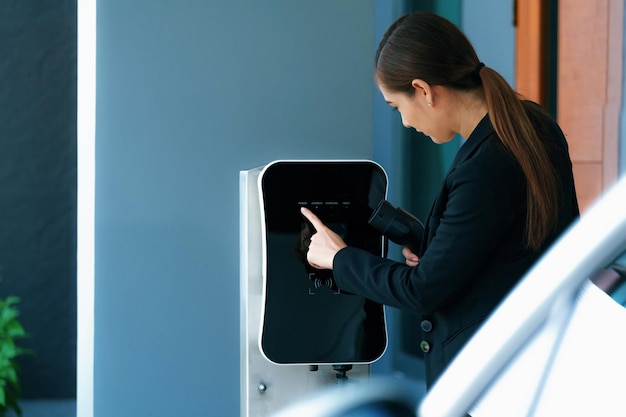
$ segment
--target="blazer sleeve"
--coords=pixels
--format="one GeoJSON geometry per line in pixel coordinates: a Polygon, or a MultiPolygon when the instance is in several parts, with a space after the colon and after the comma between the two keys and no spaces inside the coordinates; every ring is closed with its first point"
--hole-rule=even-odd
{"type": "Polygon", "coordinates": [[[473,280],[478,279],[480,271],[489,263],[494,263],[494,254],[500,245],[506,245],[520,212],[519,201],[525,190],[520,190],[519,173],[506,168],[507,164],[485,164],[467,161],[448,174],[441,193],[436,201],[427,226],[435,231],[417,267],[411,267],[406,264],[383,258],[353,247],[344,248],[335,255],[333,273],[338,287],[345,291],[363,296],[379,303],[414,311],[421,314],[429,314],[456,295],[463,292],[465,286],[473,280]]]}

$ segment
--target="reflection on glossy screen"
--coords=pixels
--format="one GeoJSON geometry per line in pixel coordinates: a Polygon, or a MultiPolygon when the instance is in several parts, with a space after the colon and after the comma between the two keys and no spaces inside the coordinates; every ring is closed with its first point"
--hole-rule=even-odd
{"type": "Polygon", "coordinates": [[[313,163],[280,163],[270,166],[262,177],[262,194],[265,216],[267,269],[265,278],[263,316],[261,334],[261,348],[265,356],[273,362],[282,364],[369,363],[379,358],[387,345],[383,307],[361,297],[341,292],[334,283],[332,271],[315,269],[306,262],[308,243],[314,229],[300,214],[300,207],[305,206],[312,210],[350,245],[362,248],[378,255],[382,253],[382,237],[366,222],[376,204],[385,197],[386,178],[380,167],[370,162],[313,163]],[[304,185],[295,187],[287,185],[294,183],[304,185]]]}

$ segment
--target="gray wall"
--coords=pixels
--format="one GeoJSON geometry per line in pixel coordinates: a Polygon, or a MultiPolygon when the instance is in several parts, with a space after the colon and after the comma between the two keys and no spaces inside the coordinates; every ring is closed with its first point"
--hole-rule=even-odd
{"type": "Polygon", "coordinates": [[[460,26],[474,46],[479,57],[484,63],[497,71],[513,86],[515,85],[515,28],[513,24],[514,0],[475,0],[462,2],[462,20],[460,26]]]}
{"type": "Polygon", "coordinates": [[[238,172],[278,159],[305,158],[371,158],[373,151],[372,115],[373,1],[358,0],[301,2],[289,0],[213,2],[188,0],[184,1],[111,0],[98,2],[97,57],[94,410],[96,416],[238,415],[239,404],[239,256],[238,172]]]}

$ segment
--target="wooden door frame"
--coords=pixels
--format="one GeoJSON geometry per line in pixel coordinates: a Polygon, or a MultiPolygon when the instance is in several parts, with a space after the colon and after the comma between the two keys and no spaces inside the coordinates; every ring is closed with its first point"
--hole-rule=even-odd
{"type": "Polygon", "coordinates": [[[516,27],[515,45],[516,49],[515,60],[515,89],[524,97],[545,106],[547,102],[547,45],[548,41],[547,34],[547,20],[548,0],[527,1],[517,0],[514,3],[514,23],[516,27]]]}
{"type": "MultiPolygon", "coordinates": [[[[558,0],[556,117],[568,140],[580,206],[582,211],[618,178],[619,115],[621,108],[623,63],[624,11],[623,0],[558,0]]],[[[546,88],[548,77],[547,71],[548,23],[549,0],[516,0],[515,4],[516,42],[516,88],[522,95],[545,106],[549,99],[546,88]]]]}

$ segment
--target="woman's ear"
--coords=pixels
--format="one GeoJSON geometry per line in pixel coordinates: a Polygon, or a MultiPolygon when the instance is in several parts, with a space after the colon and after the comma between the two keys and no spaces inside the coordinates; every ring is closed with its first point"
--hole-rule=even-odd
{"type": "Polygon", "coordinates": [[[414,79],[411,84],[415,91],[416,96],[425,99],[427,104],[431,107],[433,100],[433,94],[432,87],[425,81],[421,79],[414,79]]]}

